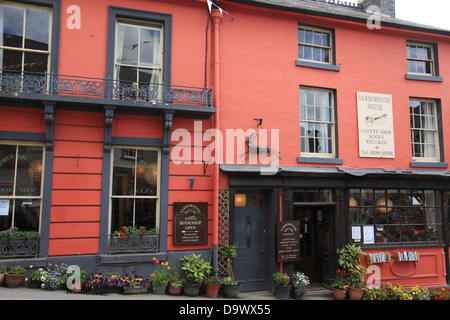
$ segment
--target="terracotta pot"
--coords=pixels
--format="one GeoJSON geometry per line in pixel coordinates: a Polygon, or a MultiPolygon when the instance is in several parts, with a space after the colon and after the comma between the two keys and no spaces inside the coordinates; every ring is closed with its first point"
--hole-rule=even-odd
{"type": "Polygon", "coordinates": [[[5,278],[5,273],[1,273],[3,274],[0,274],[0,287],[2,285],[5,278]]]}
{"type": "Polygon", "coordinates": [[[182,290],[182,285],[180,284],[169,284],[168,289],[169,296],[170,295],[180,295],[182,290]]]}
{"type": "Polygon", "coordinates": [[[216,298],[217,297],[220,286],[219,284],[214,285],[212,284],[206,284],[205,289],[205,295],[208,297],[212,298],[216,298]]]}
{"type": "Polygon", "coordinates": [[[8,288],[16,288],[21,284],[25,274],[19,275],[12,274],[8,273],[6,273],[6,280],[8,288]]]}
{"type": "Polygon", "coordinates": [[[364,294],[364,290],[362,289],[350,289],[349,292],[349,299],[352,300],[362,300],[364,294]]]}
{"type": "Polygon", "coordinates": [[[336,288],[334,288],[334,299],[337,300],[344,300],[346,299],[346,295],[348,293],[344,290],[336,288]]]}

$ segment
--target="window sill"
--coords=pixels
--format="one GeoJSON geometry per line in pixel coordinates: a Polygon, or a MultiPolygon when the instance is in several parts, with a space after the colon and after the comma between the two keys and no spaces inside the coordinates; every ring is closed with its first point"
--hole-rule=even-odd
{"type": "Polygon", "coordinates": [[[406,74],[406,79],[409,80],[429,81],[432,82],[443,82],[443,78],[441,77],[436,76],[420,75],[406,74]]]}
{"type": "Polygon", "coordinates": [[[417,161],[413,161],[409,163],[412,168],[421,168],[419,167],[428,168],[448,168],[448,163],[444,162],[425,162],[417,161]]]}
{"type": "Polygon", "coordinates": [[[309,157],[297,157],[297,162],[300,163],[310,163],[321,164],[325,164],[342,165],[343,163],[343,159],[337,158],[329,158],[309,157]]]}
{"type": "Polygon", "coordinates": [[[335,65],[331,65],[319,63],[314,62],[310,61],[296,60],[296,66],[300,66],[314,68],[318,69],[334,71],[339,72],[340,70],[340,66],[335,65]]]}

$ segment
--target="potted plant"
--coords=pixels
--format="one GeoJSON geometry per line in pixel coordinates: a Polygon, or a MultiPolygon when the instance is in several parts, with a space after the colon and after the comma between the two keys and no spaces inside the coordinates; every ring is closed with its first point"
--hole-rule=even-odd
{"type": "Polygon", "coordinates": [[[5,275],[7,271],[7,267],[5,265],[1,265],[0,268],[0,286],[2,285],[5,277],[5,275]]]}
{"type": "Polygon", "coordinates": [[[153,258],[155,262],[155,267],[154,271],[151,275],[150,277],[152,288],[152,293],[157,294],[164,294],[166,290],[169,280],[169,273],[170,267],[167,261],[166,262],[162,262],[160,263],[159,259],[153,258]]]}
{"type": "Polygon", "coordinates": [[[41,288],[41,275],[44,270],[43,268],[38,268],[32,272],[28,282],[28,287],[31,288],[41,288]]]}
{"type": "Polygon", "coordinates": [[[356,269],[350,269],[349,272],[349,299],[352,300],[360,300],[363,298],[364,294],[364,273],[362,270],[356,269]]]}
{"type": "Polygon", "coordinates": [[[192,296],[198,295],[200,287],[205,275],[209,274],[211,267],[209,263],[200,258],[200,254],[196,256],[193,252],[190,256],[183,256],[180,260],[182,264],[182,268],[184,276],[184,285],[183,290],[185,295],[192,296]]]}
{"type": "Polygon", "coordinates": [[[331,285],[333,288],[334,299],[339,300],[344,300],[346,299],[347,291],[349,286],[348,285],[347,273],[345,269],[337,269],[335,275],[336,276],[332,279],[332,283],[331,285]]]}
{"type": "Polygon", "coordinates": [[[238,282],[234,280],[230,277],[227,277],[223,279],[223,290],[225,297],[231,298],[235,298],[239,295],[241,286],[238,282]]]}
{"type": "Polygon", "coordinates": [[[180,295],[183,283],[183,282],[178,271],[174,271],[169,277],[168,292],[171,295],[180,295]]]}
{"type": "Polygon", "coordinates": [[[290,277],[285,273],[276,272],[271,276],[274,278],[275,286],[275,295],[277,299],[289,299],[290,291],[292,287],[293,286],[289,284],[290,282],[290,277]]]}
{"type": "Polygon", "coordinates": [[[302,298],[305,293],[308,293],[305,289],[310,283],[309,279],[304,273],[300,272],[295,272],[292,276],[292,282],[294,290],[294,299],[298,300],[302,298]]]}
{"type": "Polygon", "coordinates": [[[220,287],[223,282],[223,279],[219,277],[214,275],[211,275],[207,277],[206,276],[204,281],[205,285],[205,295],[208,297],[212,298],[216,298],[220,287]]]}
{"type": "Polygon", "coordinates": [[[364,253],[360,246],[348,244],[342,248],[337,250],[338,256],[339,254],[338,261],[339,265],[345,270],[347,270],[348,281],[349,291],[349,298],[352,299],[361,300],[364,292],[363,290],[364,276],[366,269],[360,262],[360,256],[364,253]]]}
{"type": "Polygon", "coordinates": [[[236,245],[232,244],[222,244],[219,252],[221,259],[225,260],[227,265],[227,275],[229,276],[224,279],[223,284],[224,296],[233,298],[237,297],[240,291],[240,284],[236,281],[235,281],[232,263],[237,254],[236,249],[236,245]]]}
{"type": "Polygon", "coordinates": [[[21,283],[25,275],[26,271],[26,269],[20,266],[16,266],[14,267],[9,269],[6,273],[6,280],[8,288],[17,288],[21,283]]]}
{"type": "Polygon", "coordinates": [[[126,276],[120,279],[122,287],[123,287],[123,294],[140,294],[147,293],[149,287],[151,283],[149,279],[144,278],[136,273],[137,272],[133,271],[132,272],[125,275],[126,276]]]}

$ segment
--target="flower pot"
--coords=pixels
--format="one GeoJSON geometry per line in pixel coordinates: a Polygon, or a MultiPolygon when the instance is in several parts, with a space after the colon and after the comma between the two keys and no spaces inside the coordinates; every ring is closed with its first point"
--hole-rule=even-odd
{"type": "Polygon", "coordinates": [[[165,294],[167,286],[167,284],[163,284],[157,285],[153,284],[152,287],[152,293],[155,294],[161,295],[165,294]]]}
{"type": "Polygon", "coordinates": [[[184,285],[183,287],[183,291],[184,295],[189,296],[196,296],[199,294],[200,286],[201,285],[195,284],[193,285],[184,285]]]}
{"type": "Polygon", "coordinates": [[[334,292],[333,290],[334,295],[334,299],[337,300],[345,300],[346,298],[347,293],[346,291],[342,289],[334,288],[334,292]]]}
{"type": "Polygon", "coordinates": [[[123,294],[143,294],[148,293],[148,288],[144,287],[140,288],[142,287],[135,288],[129,287],[124,287],[123,290],[123,294]]]}
{"type": "Polygon", "coordinates": [[[217,297],[220,286],[219,284],[206,284],[205,289],[205,295],[208,297],[212,298],[216,298],[217,297]]]}
{"type": "Polygon", "coordinates": [[[169,284],[168,289],[169,296],[170,295],[180,295],[182,290],[182,285],[180,284],[169,284]]]}
{"type": "Polygon", "coordinates": [[[229,285],[224,285],[223,288],[224,293],[225,297],[231,298],[235,298],[239,295],[241,287],[240,285],[231,286],[229,285]]]}
{"type": "Polygon", "coordinates": [[[294,293],[293,296],[294,300],[303,300],[304,293],[303,295],[303,293],[301,294],[294,293]]]}
{"type": "Polygon", "coordinates": [[[1,274],[0,275],[0,287],[2,285],[5,278],[5,274],[7,273],[3,273],[1,274]]]}
{"type": "Polygon", "coordinates": [[[364,294],[364,290],[362,289],[353,289],[353,288],[349,290],[349,299],[352,300],[362,300],[364,294]]]}
{"type": "Polygon", "coordinates": [[[6,273],[6,280],[8,288],[16,288],[21,284],[25,274],[19,275],[12,274],[8,273],[6,273]]]}
{"type": "Polygon", "coordinates": [[[292,286],[277,286],[275,290],[275,297],[278,299],[289,299],[290,295],[290,293],[292,286]]]}

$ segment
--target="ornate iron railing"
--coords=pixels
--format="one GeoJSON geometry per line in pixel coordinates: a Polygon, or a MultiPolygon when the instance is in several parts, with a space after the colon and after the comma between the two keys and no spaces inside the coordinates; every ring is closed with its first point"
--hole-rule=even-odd
{"type": "Polygon", "coordinates": [[[14,73],[3,71],[0,75],[0,91],[6,92],[17,96],[21,93],[57,95],[67,96],[99,98],[119,100],[131,100],[149,103],[153,105],[160,104],[176,104],[199,105],[207,107],[212,107],[212,89],[161,84],[156,83],[154,84],[132,82],[101,78],[94,78],[53,74],[19,73],[14,73]]]}
{"type": "Polygon", "coordinates": [[[122,237],[117,237],[110,234],[109,237],[109,243],[108,252],[109,254],[126,253],[135,253],[140,252],[155,253],[159,252],[159,245],[160,233],[151,233],[153,234],[129,235],[122,237]]]}
{"type": "Polygon", "coordinates": [[[0,259],[6,258],[29,257],[36,257],[39,252],[39,237],[30,239],[24,238],[12,238],[0,239],[0,259]]]}

